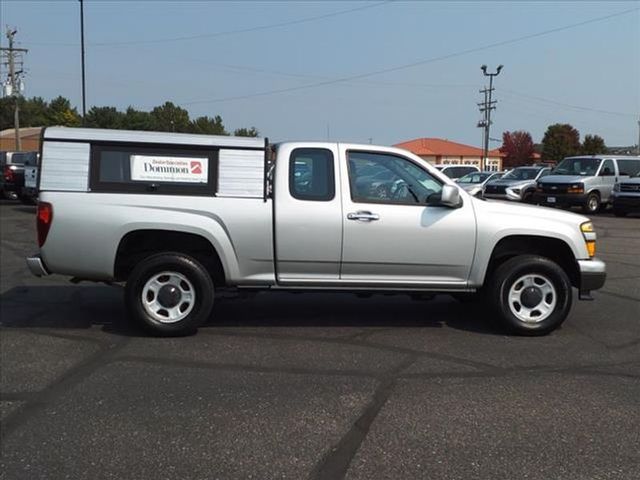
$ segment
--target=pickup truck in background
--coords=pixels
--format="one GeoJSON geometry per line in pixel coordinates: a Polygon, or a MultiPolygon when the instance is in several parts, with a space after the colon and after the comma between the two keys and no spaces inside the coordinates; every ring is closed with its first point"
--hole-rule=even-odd
{"type": "Polygon", "coordinates": [[[19,199],[22,203],[29,204],[35,203],[32,194],[35,190],[35,184],[33,185],[34,190],[25,190],[26,182],[28,178],[27,171],[32,175],[32,167],[37,165],[38,152],[2,152],[0,159],[0,168],[2,172],[2,176],[0,180],[0,196],[12,200],[19,199]]]}
{"type": "Polygon", "coordinates": [[[36,154],[26,160],[24,166],[24,186],[19,197],[22,203],[32,205],[37,202],[38,194],[37,184],[38,178],[38,154],[36,154]]]}
{"type": "Polygon", "coordinates": [[[371,293],[478,295],[484,304],[512,333],[541,336],[560,326],[570,312],[574,287],[585,300],[605,282],[605,263],[595,258],[596,236],[589,218],[564,211],[475,199],[429,163],[404,150],[380,146],[318,142],[290,142],[271,145],[266,139],[165,133],[56,128],[43,131],[37,228],[40,252],[26,259],[29,269],[38,276],[54,273],[87,280],[125,283],[125,304],[130,317],[157,335],[178,335],[193,331],[210,317],[216,292],[224,288],[258,291],[329,291],[371,293]]]}

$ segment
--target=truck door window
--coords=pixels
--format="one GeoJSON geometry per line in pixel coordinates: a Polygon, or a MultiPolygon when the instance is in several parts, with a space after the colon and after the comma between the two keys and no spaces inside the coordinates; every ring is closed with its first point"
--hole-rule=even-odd
{"type": "Polygon", "coordinates": [[[326,149],[314,148],[300,148],[295,150],[291,153],[289,165],[289,182],[290,194],[295,198],[299,200],[316,201],[329,201],[333,199],[335,195],[334,159],[331,151],[326,149]]]}
{"type": "Polygon", "coordinates": [[[348,163],[351,197],[354,202],[403,204],[407,205],[424,204],[430,195],[440,193],[442,189],[441,183],[420,167],[408,159],[390,154],[350,151],[348,155],[348,163]]]}

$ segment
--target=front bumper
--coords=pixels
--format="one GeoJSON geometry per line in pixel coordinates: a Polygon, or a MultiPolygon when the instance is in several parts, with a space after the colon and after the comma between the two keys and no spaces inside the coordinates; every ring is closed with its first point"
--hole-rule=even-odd
{"type": "Polygon", "coordinates": [[[612,197],[612,203],[614,208],[631,209],[640,210],[640,196],[624,196],[616,195],[612,197]]]}
{"type": "Polygon", "coordinates": [[[482,196],[483,198],[488,199],[506,200],[510,200],[509,199],[506,194],[507,193],[501,194],[493,194],[483,193],[482,196]]]}
{"type": "Polygon", "coordinates": [[[580,279],[579,290],[581,300],[582,299],[589,299],[589,291],[600,289],[604,285],[606,278],[606,264],[602,261],[596,258],[587,260],[577,260],[580,279]]]}
{"type": "Polygon", "coordinates": [[[552,206],[556,205],[561,206],[581,206],[586,204],[588,195],[584,194],[550,193],[544,193],[536,192],[533,199],[535,203],[542,205],[552,206]]]}
{"type": "Polygon", "coordinates": [[[35,276],[40,277],[44,276],[49,275],[49,273],[45,266],[43,261],[40,255],[34,255],[26,258],[26,263],[31,273],[35,276]]]}

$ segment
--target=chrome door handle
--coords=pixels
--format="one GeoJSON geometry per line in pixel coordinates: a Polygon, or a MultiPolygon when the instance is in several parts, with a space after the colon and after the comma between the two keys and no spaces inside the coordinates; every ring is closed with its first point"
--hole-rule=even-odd
{"type": "Polygon", "coordinates": [[[368,222],[372,221],[379,220],[379,215],[368,211],[359,211],[357,212],[352,212],[347,214],[347,218],[350,220],[356,220],[368,222]]]}

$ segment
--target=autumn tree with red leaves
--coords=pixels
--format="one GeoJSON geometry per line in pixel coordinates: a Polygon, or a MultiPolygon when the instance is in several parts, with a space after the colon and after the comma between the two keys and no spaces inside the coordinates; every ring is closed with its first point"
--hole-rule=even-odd
{"type": "Polygon", "coordinates": [[[503,169],[508,169],[523,165],[531,164],[534,151],[534,145],[530,133],[525,131],[517,131],[511,132],[507,131],[503,133],[503,144],[500,148],[500,152],[506,156],[503,159],[503,169]]]}

